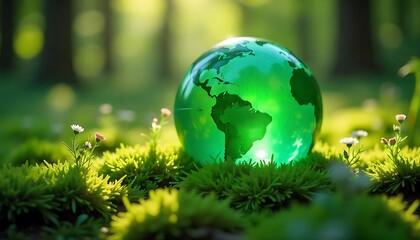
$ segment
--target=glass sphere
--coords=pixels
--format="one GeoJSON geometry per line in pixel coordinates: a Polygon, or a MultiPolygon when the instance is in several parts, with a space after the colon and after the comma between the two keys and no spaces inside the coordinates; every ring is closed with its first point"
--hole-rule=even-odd
{"type": "Polygon", "coordinates": [[[175,100],[174,113],[175,126],[180,140],[186,151],[196,161],[202,164],[224,161],[268,162],[273,161],[278,164],[291,162],[306,156],[313,146],[316,136],[319,132],[322,120],[322,102],[319,88],[312,74],[304,64],[288,50],[274,43],[261,39],[240,37],[226,40],[220,43],[205,53],[192,64],[179,87],[175,100]]]}

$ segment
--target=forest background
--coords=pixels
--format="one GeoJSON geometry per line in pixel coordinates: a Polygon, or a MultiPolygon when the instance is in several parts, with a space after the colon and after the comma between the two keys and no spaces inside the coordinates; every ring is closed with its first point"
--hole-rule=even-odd
{"type": "MultiPolygon", "coordinates": [[[[407,113],[414,90],[414,74],[403,76],[398,74],[400,68],[420,53],[420,1],[412,0],[301,0],[297,1],[253,0],[93,0],[89,1],[73,0],[0,0],[0,125],[0,157],[6,157],[20,144],[30,141],[58,141],[70,137],[69,125],[74,123],[98,130],[107,136],[106,149],[118,147],[121,143],[135,144],[147,141],[141,133],[148,131],[152,118],[157,115],[162,107],[172,108],[177,88],[188,68],[197,57],[217,43],[229,37],[248,36],[268,39],[289,49],[311,69],[320,86],[324,104],[324,122],[320,139],[332,145],[355,129],[367,130],[371,137],[367,144],[378,144],[380,137],[392,131],[393,115],[400,113],[407,113]]],[[[165,130],[162,142],[172,144],[178,142],[172,120],[165,130]]],[[[418,134],[413,134],[410,145],[419,145],[418,134]]]]}

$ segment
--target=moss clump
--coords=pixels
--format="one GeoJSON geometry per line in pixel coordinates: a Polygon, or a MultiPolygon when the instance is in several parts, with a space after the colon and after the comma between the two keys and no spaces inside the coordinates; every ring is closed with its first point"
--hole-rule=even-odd
{"type": "Polygon", "coordinates": [[[134,239],[217,239],[222,236],[235,236],[244,227],[244,222],[240,214],[229,208],[229,203],[225,201],[220,201],[213,195],[202,197],[199,195],[191,192],[163,189],[150,192],[150,198],[146,200],[142,199],[139,204],[126,203],[127,212],[122,212],[113,218],[111,225],[111,231],[112,235],[109,239],[123,239],[125,240],[134,239]]]}
{"type": "Polygon", "coordinates": [[[403,148],[400,154],[400,158],[393,160],[389,158],[384,158],[382,161],[369,164],[366,170],[366,172],[373,182],[371,190],[375,193],[385,193],[389,195],[395,195],[401,193],[407,198],[417,199],[418,195],[420,182],[420,148],[415,148],[413,149],[403,148]]]}
{"type": "Polygon", "coordinates": [[[331,189],[331,184],[325,170],[318,169],[309,161],[302,161],[287,165],[282,165],[279,167],[274,164],[262,164],[254,165],[245,163],[237,165],[233,163],[218,163],[205,166],[197,171],[189,174],[180,184],[180,188],[189,191],[193,190],[204,195],[214,192],[221,199],[230,199],[232,207],[246,212],[267,210],[276,210],[285,207],[293,201],[301,201],[305,202],[313,198],[317,192],[331,189]]]}
{"type": "Polygon", "coordinates": [[[55,196],[52,190],[52,186],[47,184],[45,180],[47,171],[45,168],[29,166],[27,164],[20,167],[13,167],[9,165],[0,166],[0,226],[7,227],[11,224],[17,223],[28,224],[32,224],[38,221],[45,222],[58,222],[58,217],[55,212],[60,205],[54,200],[55,196]]]}
{"type": "MultiPolygon", "coordinates": [[[[111,217],[111,214],[116,212],[117,208],[116,202],[120,201],[120,198],[128,195],[128,190],[125,186],[121,186],[121,181],[109,182],[109,176],[104,177],[98,176],[97,172],[91,170],[85,167],[67,163],[58,163],[60,164],[47,165],[48,171],[48,175],[45,180],[47,184],[51,186],[51,190],[60,206],[60,213],[61,217],[66,218],[70,216],[77,216],[84,213],[95,215],[107,218],[111,217]]],[[[141,191],[138,196],[142,196],[141,191]]]]}
{"type": "MultiPolygon", "coordinates": [[[[249,229],[246,234],[244,239],[248,240],[267,239],[291,239],[295,240],[328,239],[416,239],[418,233],[412,224],[404,220],[399,212],[388,207],[388,203],[382,197],[373,197],[366,195],[360,195],[348,197],[338,194],[332,195],[325,195],[316,200],[310,205],[295,205],[288,209],[279,213],[273,217],[265,220],[255,227],[249,229]]],[[[395,201],[391,204],[402,205],[402,202],[395,201]]]]}
{"type": "Polygon", "coordinates": [[[45,161],[40,164],[20,163],[13,167],[10,163],[0,164],[0,238],[17,238],[21,237],[50,238],[151,239],[268,239],[281,237],[285,239],[310,239],[335,238],[352,239],[364,237],[368,239],[399,237],[397,239],[415,239],[420,237],[420,222],[418,218],[418,196],[420,148],[402,148],[397,161],[392,160],[379,148],[363,152],[360,160],[353,166],[335,164],[341,159],[339,151],[326,145],[317,145],[307,157],[287,165],[240,163],[224,162],[198,167],[181,149],[165,149],[135,146],[131,147],[122,146],[114,152],[107,152],[102,156],[78,165],[71,161],[52,163],[45,161]],[[128,209],[122,212],[123,202],[128,209]],[[106,231],[111,221],[110,233],[106,231]],[[140,203],[128,203],[140,199],[140,203]],[[410,206],[403,204],[404,199],[410,206]]]}
{"type": "Polygon", "coordinates": [[[0,222],[2,226],[7,227],[14,224],[20,227],[29,226],[33,224],[48,224],[52,223],[57,224],[61,221],[72,221],[77,218],[80,214],[88,214],[91,216],[109,219],[111,215],[117,211],[118,204],[123,196],[134,198],[144,197],[144,192],[134,190],[122,185],[121,181],[109,182],[109,177],[101,177],[94,171],[67,162],[65,163],[39,165],[33,166],[25,165],[18,167],[13,167],[9,165],[4,165],[0,167],[0,209],[0,222]]]}
{"type": "Polygon", "coordinates": [[[123,145],[114,152],[106,152],[100,160],[103,164],[99,168],[99,173],[108,176],[110,181],[122,180],[122,184],[140,188],[147,191],[163,187],[171,187],[188,171],[193,168],[193,161],[179,149],[160,149],[141,147],[140,146],[128,147],[123,145]]]}
{"type": "Polygon", "coordinates": [[[101,231],[103,228],[105,222],[101,219],[97,219],[93,218],[86,214],[80,214],[73,222],[67,221],[61,221],[53,226],[47,226],[42,228],[41,239],[105,239],[105,235],[101,231]]]}

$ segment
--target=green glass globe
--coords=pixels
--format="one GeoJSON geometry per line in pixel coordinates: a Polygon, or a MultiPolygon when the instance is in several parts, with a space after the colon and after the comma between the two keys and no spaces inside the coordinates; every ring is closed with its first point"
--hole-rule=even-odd
{"type": "Polygon", "coordinates": [[[175,125],[179,138],[187,153],[191,155],[194,160],[202,164],[212,163],[217,161],[254,162],[268,162],[273,161],[278,164],[291,162],[306,156],[311,149],[321,126],[322,118],[322,103],[320,91],[314,78],[308,68],[296,57],[286,49],[274,43],[262,39],[240,37],[229,39],[220,43],[197,59],[191,66],[180,85],[175,99],[174,114],[175,125]]]}

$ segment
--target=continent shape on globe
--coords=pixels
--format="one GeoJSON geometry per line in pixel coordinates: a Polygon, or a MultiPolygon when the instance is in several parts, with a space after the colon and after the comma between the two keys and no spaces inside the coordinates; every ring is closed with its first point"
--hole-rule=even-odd
{"type": "Polygon", "coordinates": [[[311,73],[304,64],[284,48],[265,40],[250,38],[233,38],[221,43],[205,53],[192,64],[178,90],[174,110],[175,123],[179,137],[186,151],[197,161],[203,164],[218,161],[237,161],[268,162],[273,160],[277,163],[287,163],[306,156],[312,147],[321,125],[322,119],[322,104],[320,92],[317,84],[311,73]]]}

